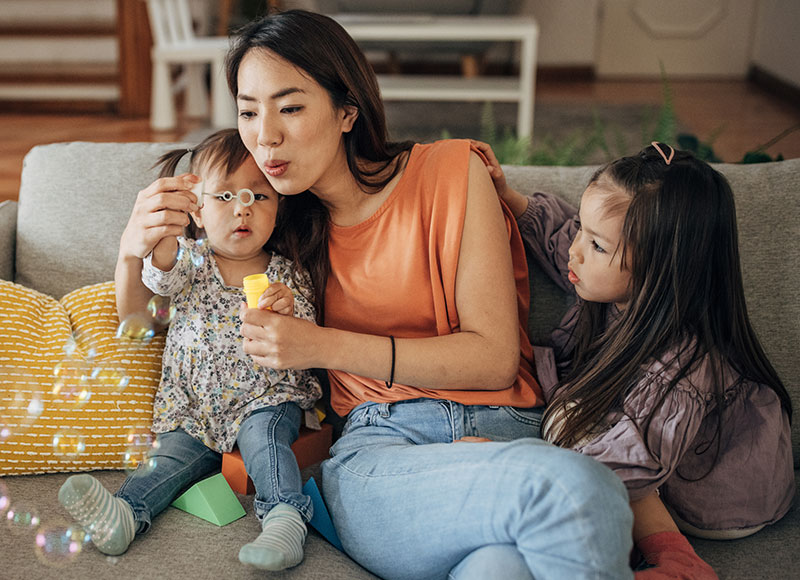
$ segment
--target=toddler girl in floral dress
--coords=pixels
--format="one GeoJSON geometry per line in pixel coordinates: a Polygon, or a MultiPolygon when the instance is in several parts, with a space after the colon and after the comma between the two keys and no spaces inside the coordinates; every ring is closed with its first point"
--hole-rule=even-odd
{"type": "Polygon", "coordinates": [[[279,198],[243,145],[236,130],[222,130],[210,136],[191,152],[191,174],[171,178],[187,149],[174,150],[161,157],[162,178],[140,194],[136,204],[157,207],[156,196],[167,207],[171,195],[198,200],[189,204],[192,220],[183,236],[175,236],[169,228],[143,260],[141,280],[154,294],[169,296],[177,311],[168,329],[160,386],[155,397],[152,430],[159,435],[151,460],[132,473],[113,496],[88,474],[72,475],[59,491],[59,500],[89,534],[100,551],[114,556],[125,552],[136,534],[147,532],[153,519],[185,489],[220,469],[222,454],[237,445],[256,490],[255,511],[263,530],[256,540],[240,548],[239,561],[262,569],[279,570],[299,564],[312,507],[310,498],[302,493],[301,475],[290,446],[296,439],[304,410],[311,409],[321,395],[320,383],[309,370],[277,370],[260,366],[243,352],[238,313],[243,298],[242,279],[249,274],[266,273],[271,283],[259,299],[259,308],[269,308],[279,314],[315,320],[310,276],[275,251],[270,241],[276,222],[279,198]]]}

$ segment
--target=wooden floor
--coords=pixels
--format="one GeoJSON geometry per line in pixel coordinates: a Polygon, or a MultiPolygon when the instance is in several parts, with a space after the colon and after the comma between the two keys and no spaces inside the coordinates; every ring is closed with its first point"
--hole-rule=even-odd
{"type": "MultiPolygon", "coordinates": [[[[777,97],[746,81],[671,81],[677,118],[703,141],[718,131],[713,148],[724,161],[738,162],[745,152],[765,143],[783,131],[800,123],[800,105],[777,97]]],[[[3,112],[0,104],[0,199],[17,199],[23,157],[33,145],[54,142],[80,140],[101,142],[164,141],[178,140],[187,132],[202,126],[202,121],[182,119],[176,131],[156,132],[150,131],[148,119],[124,119],[107,113],[66,115],[11,113],[3,112]]],[[[594,104],[648,104],[659,106],[662,102],[662,84],[658,81],[612,81],[578,82],[541,80],[537,86],[536,99],[538,103],[551,102],[585,103],[589,107],[594,104]]],[[[773,155],[780,152],[787,158],[800,158],[800,131],[796,131],[766,151],[773,155]]]]}

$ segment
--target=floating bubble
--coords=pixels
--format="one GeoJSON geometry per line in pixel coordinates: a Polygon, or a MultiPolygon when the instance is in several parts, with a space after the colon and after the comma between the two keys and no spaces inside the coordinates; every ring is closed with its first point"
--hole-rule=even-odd
{"type": "Polygon", "coordinates": [[[67,340],[62,348],[68,358],[78,357],[79,350],[86,352],[86,360],[91,361],[95,359],[97,354],[97,350],[94,342],[88,334],[79,332],[74,332],[67,340]]]}
{"type": "Polygon", "coordinates": [[[23,433],[29,429],[41,415],[44,409],[43,393],[36,387],[20,386],[14,390],[8,389],[0,400],[0,441],[8,440],[13,436],[23,433]]]}
{"type": "Polygon", "coordinates": [[[155,334],[155,330],[152,319],[149,315],[139,313],[135,313],[130,315],[121,322],[116,333],[116,338],[121,339],[128,339],[132,341],[145,343],[152,339],[155,334]]]}
{"type": "Polygon", "coordinates": [[[130,382],[130,378],[127,374],[124,368],[107,365],[97,367],[96,380],[100,385],[120,391],[124,390],[130,382]]]}
{"type": "Polygon", "coordinates": [[[147,304],[147,309],[154,321],[160,325],[168,325],[174,317],[176,312],[176,308],[172,303],[169,297],[157,295],[154,295],[147,304]]]}
{"type": "Polygon", "coordinates": [[[84,544],[90,541],[100,544],[106,543],[115,533],[118,527],[113,519],[100,518],[99,520],[89,523],[85,526],[86,535],[84,544]]]}
{"type": "Polygon", "coordinates": [[[9,529],[16,534],[21,534],[35,530],[40,525],[40,519],[37,511],[33,508],[21,502],[16,502],[11,504],[5,514],[6,524],[9,529]]]}
{"type": "Polygon", "coordinates": [[[160,447],[160,443],[155,435],[147,429],[141,428],[135,428],[128,432],[127,441],[127,448],[123,455],[123,463],[125,471],[130,473],[138,469],[149,473],[157,466],[157,460],[151,453],[160,447]]]}
{"type": "Polygon", "coordinates": [[[202,238],[195,240],[198,251],[194,251],[190,252],[190,257],[192,262],[196,268],[200,268],[205,260],[203,253],[200,251],[206,243],[207,239],[202,238]]]}
{"type": "Polygon", "coordinates": [[[56,364],[53,371],[55,378],[51,392],[55,395],[69,407],[80,407],[91,399],[91,391],[90,382],[96,378],[97,371],[84,360],[74,357],[68,357],[56,364]]]}
{"type": "Polygon", "coordinates": [[[81,453],[85,452],[86,445],[84,436],[74,431],[60,431],[53,436],[52,447],[55,455],[68,459],[76,459],[81,453]]]}
{"type": "Polygon", "coordinates": [[[10,504],[10,498],[7,485],[0,478],[0,515],[5,515],[6,512],[10,504]]]}
{"type": "Polygon", "coordinates": [[[85,532],[78,526],[60,522],[50,523],[40,526],[36,533],[35,540],[35,549],[38,559],[44,564],[55,567],[62,567],[74,561],[82,549],[86,536],[85,532]]]}

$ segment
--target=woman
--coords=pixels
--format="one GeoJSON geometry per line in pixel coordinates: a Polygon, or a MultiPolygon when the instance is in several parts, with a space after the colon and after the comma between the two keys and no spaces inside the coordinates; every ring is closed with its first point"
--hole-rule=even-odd
{"type": "Polygon", "coordinates": [[[447,141],[429,145],[388,143],[383,109],[374,75],[354,41],[330,18],[298,10],[270,16],[241,30],[227,58],[228,81],[239,107],[239,130],[245,144],[275,189],[284,196],[278,233],[287,256],[311,271],[318,299],[319,325],[261,310],[241,310],[244,349],[257,363],[274,368],[329,368],[333,409],[349,419],[323,468],[324,493],[346,552],[371,571],[385,578],[503,577],[514,578],[630,578],[631,516],[625,491],[616,477],[599,463],[542,442],[538,437],[542,398],[533,374],[526,332],[528,294],[524,251],[513,218],[499,202],[482,159],[466,141],[447,141]],[[494,441],[477,445],[456,442],[463,437],[486,437],[494,441]]]}

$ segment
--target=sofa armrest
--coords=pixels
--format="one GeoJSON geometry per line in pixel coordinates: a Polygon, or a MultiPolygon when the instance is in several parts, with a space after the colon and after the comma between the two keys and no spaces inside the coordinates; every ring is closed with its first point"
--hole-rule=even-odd
{"type": "Polygon", "coordinates": [[[0,279],[14,281],[15,269],[16,228],[17,220],[17,202],[8,200],[0,203],[0,279]]]}

